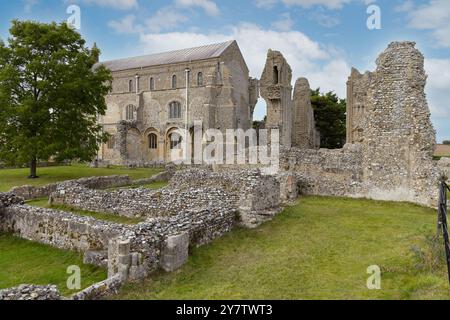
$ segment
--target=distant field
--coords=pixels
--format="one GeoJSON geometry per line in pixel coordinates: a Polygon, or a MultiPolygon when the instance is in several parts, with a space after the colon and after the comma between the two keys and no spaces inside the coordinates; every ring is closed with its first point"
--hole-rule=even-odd
{"type": "Polygon", "coordinates": [[[162,171],[162,169],[148,168],[129,169],[121,167],[107,168],[91,168],[85,165],[77,164],[77,165],[53,167],[38,168],[38,179],[26,179],[29,174],[29,169],[0,169],[0,192],[9,191],[12,187],[26,185],[41,186],[47,184],[85,177],[98,176],[121,175],[128,175],[133,179],[137,179],[148,178],[162,171]]]}
{"type": "Polygon", "coordinates": [[[439,144],[436,149],[435,156],[440,157],[450,157],[450,145],[448,145],[439,144]]]}
{"type": "Polygon", "coordinates": [[[105,269],[90,265],[84,265],[82,257],[80,254],[74,252],[62,250],[18,238],[11,235],[0,234],[0,289],[3,289],[17,286],[21,284],[28,284],[45,285],[52,284],[57,285],[59,290],[66,296],[77,292],[78,290],[72,291],[68,289],[66,284],[68,276],[67,269],[69,266],[76,265],[81,268],[81,281],[82,289],[107,278],[107,273],[105,269]]]}
{"type": "Polygon", "coordinates": [[[411,204],[322,197],[307,197],[300,200],[298,204],[287,209],[273,220],[254,230],[237,229],[210,245],[196,249],[186,265],[174,273],[160,272],[144,282],[127,284],[115,299],[165,299],[169,300],[184,299],[450,299],[450,293],[443,250],[443,239],[433,240],[436,229],[436,211],[411,204]],[[367,268],[377,264],[381,269],[381,290],[369,290],[366,285],[368,277],[367,268]]]}

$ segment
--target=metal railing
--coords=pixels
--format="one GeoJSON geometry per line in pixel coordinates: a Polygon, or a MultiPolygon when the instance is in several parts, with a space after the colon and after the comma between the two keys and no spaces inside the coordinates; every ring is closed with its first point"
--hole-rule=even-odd
{"type": "Polygon", "coordinates": [[[438,235],[443,234],[444,240],[445,249],[447,265],[449,282],[450,284],[450,252],[449,237],[447,219],[447,208],[448,202],[447,195],[447,191],[450,191],[450,188],[445,181],[442,181],[440,185],[439,197],[438,212],[438,235]]]}

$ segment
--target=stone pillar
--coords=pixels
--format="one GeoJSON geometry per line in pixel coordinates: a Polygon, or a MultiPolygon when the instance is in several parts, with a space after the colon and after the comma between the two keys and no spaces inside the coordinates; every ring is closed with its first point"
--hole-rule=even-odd
{"type": "Polygon", "coordinates": [[[181,233],[183,234],[168,236],[164,242],[162,251],[161,256],[161,268],[167,272],[172,272],[178,269],[187,262],[189,254],[189,233],[181,233]]]}
{"type": "Polygon", "coordinates": [[[116,275],[116,274],[120,274],[124,281],[129,278],[129,270],[131,265],[130,242],[129,240],[124,240],[118,238],[110,240],[108,247],[108,277],[112,277],[116,275]]]}

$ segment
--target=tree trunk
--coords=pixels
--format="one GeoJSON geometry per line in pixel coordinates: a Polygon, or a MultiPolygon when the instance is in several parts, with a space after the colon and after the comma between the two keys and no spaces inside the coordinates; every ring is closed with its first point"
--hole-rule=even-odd
{"type": "Polygon", "coordinates": [[[30,176],[27,178],[31,179],[35,179],[38,178],[37,173],[37,160],[38,159],[34,158],[31,160],[30,167],[30,176]]]}

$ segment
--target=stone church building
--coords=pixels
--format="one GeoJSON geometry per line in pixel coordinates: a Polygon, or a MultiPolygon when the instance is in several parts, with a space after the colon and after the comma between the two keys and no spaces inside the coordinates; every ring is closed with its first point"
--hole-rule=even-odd
{"type": "Polygon", "coordinates": [[[111,136],[110,142],[100,147],[99,158],[112,164],[166,162],[171,161],[171,150],[180,148],[181,138],[172,137],[177,128],[185,129],[186,119],[186,103],[188,127],[192,130],[195,121],[199,120],[203,121],[203,130],[213,128],[221,130],[241,128],[246,130],[252,127],[253,112],[258,98],[258,81],[249,77],[249,70],[236,41],[222,43],[164,53],[104,62],[101,63],[110,70],[113,76],[112,91],[106,97],[107,107],[106,115],[100,117],[99,122],[111,136]]]}
{"type": "Polygon", "coordinates": [[[112,90],[106,97],[107,107],[106,115],[100,117],[99,122],[111,136],[109,142],[101,146],[97,159],[112,164],[144,164],[168,162],[172,161],[174,151],[182,153],[182,140],[176,130],[186,128],[186,122],[192,136],[194,129],[194,122],[201,121],[204,131],[208,129],[218,129],[225,133],[226,129],[240,129],[247,130],[252,128],[254,110],[260,94],[267,103],[267,119],[265,125],[266,129],[280,129],[280,143],[285,146],[316,149],[320,146],[320,135],[315,127],[314,114],[311,104],[309,83],[304,77],[297,80],[293,89],[292,84],[292,70],[280,52],[269,50],[265,68],[260,80],[250,77],[247,65],[236,41],[229,41],[205,46],[100,63],[111,71],[113,76],[112,90]]]}

